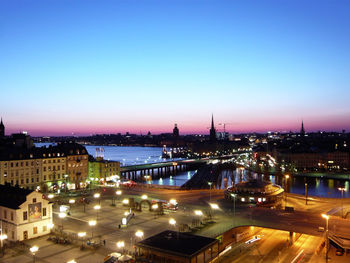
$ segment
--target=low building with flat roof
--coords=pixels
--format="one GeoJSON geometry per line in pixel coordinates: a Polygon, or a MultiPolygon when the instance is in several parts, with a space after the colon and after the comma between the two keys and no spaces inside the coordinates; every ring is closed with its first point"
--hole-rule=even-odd
{"type": "Polygon", "coordinates": [[[137,252],[140,257],[155,262],[180,263],[202,263],[209,262],[218,255],[219,247],[219,242],[217,239],[185,233],[167,230],[136,243],[137,252]]]}

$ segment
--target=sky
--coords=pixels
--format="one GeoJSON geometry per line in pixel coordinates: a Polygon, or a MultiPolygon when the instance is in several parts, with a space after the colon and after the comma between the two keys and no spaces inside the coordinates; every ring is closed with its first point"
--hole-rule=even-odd
{"type": "Polygon", "coordinates": [[[121,0],[2,0],[0,10],[0,114],[6,127],[6,134],[27,130],[32,136],[75,135],[124,132],[143,133],[171,132],[176,122],[181,134],[208,133],[212,114],[218,131],[223,131],[223,122],[227,131],[231,133],[299,130],[303,119],[306,131],[333,131],[350,130],[350,1],[324,0],[280,0],[276,1],[262,0],[223,1],[217,0],[169,0],[165,1],[121,0]]]}

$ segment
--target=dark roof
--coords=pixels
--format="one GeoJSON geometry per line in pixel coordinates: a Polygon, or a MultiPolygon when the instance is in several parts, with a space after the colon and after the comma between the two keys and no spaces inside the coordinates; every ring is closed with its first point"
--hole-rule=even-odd
{"type": "Polygon", "coordinates": [[[169,254],[174,254],[179,256],[188,257],[195,255],[201,251],[214,244],[219,241],[216,239],[210,238],[191,234],[172,231],[171,230],[167,230],[141,241],[136,244],[137,246],[157,250],[169,254]]]}
{"type": "Polygon", "coordinates": [[[0,206],[1,206],[13,209],[18,209],[20,205],[26,201],[26,196],[30,194],[33,190],[24,189],[17,186],[11,186],[8,184],[4,184],[6,185],[0,185],[0,206]]]}

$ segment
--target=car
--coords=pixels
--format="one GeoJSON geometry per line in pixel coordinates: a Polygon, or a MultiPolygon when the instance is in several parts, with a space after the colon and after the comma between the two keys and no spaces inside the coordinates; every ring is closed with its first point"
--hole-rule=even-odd
{"type": "Polygon", "coordinates": [[[340,248],[336,249],[336,255],[338,256],[342,256],[344,254],[344,250],[340,248]]]}

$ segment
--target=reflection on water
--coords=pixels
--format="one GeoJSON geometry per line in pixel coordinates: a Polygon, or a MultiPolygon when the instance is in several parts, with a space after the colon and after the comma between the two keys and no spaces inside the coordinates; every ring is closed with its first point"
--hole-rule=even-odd
{"type": "Polygon", "coordinates": [[[196,171],[189,171],[185,172],[179,172],[178,175],[174,176],[170,176],[169,178],[162,178],[154,180],[147,181],[146,183],[149,184],[166,185],[175,186],[180,186],[182,185],[190,179],[194,175],[196,171]]]}
{"type": "MultiPolygon", "coordinates": [[[[324,178],[304,177],[301,176],[289,178],[287,185],[284,177],[282,176],[278,177],[273,175],[269,175],[268,177],[271,182],[275,184],[281,185],[283,187],[287,186],[288,192],[304,195],[305,193],[305,183],[307,183],[307,191],[309,196],[330,197],[341,197],[341,191],[338,190],[339,187],[345,187],[344,197],[350,197],[349,188],[349,181],[347,180],[328,179],[324,178]]],[[[218,183],[217,187],[223,189],[226,185],[231,186],[233,182],[236,183],[250,179],[248,178],[260,180],[264,180],[264,175],[251,172],[251,174],[245,170],[241,169],[237,169],[233,171],[225,171],[220,174],[218,183]]]]}

